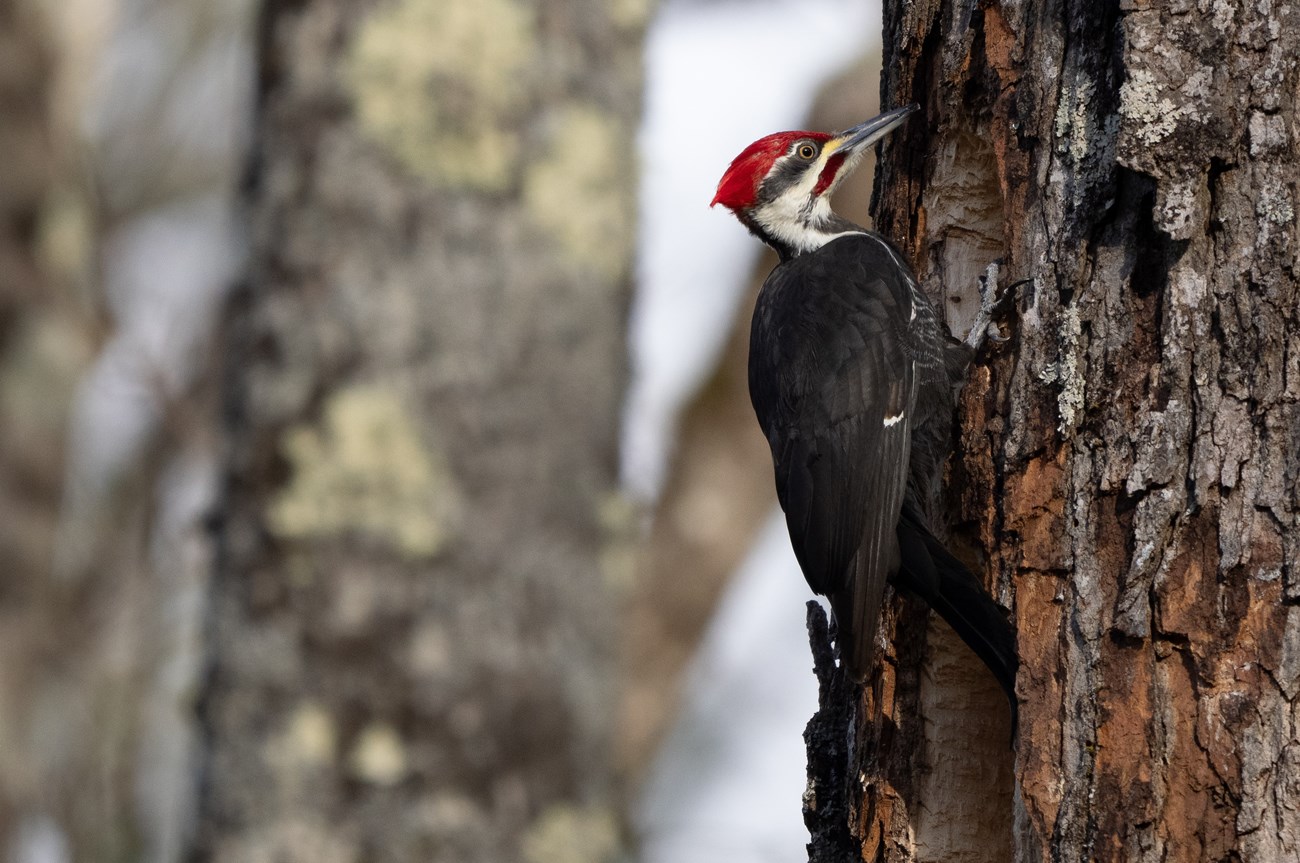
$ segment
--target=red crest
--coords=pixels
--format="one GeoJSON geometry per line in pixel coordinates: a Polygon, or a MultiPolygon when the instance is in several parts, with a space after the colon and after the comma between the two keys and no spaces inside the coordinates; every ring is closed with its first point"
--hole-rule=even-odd
{"type": "Polygon", "coordinates": [[[805,131],[789,131],[769,135],[752,143],[733,160],[718,185],[716,195],[709,206],[721,204],[734,211],[743,209],[754,204],[757,198],[759,186],[777,159],[788,151],[791,144],[796,140],[809,139],[819,142],[829,140],[832,136],[826,133],[805,131]]]}

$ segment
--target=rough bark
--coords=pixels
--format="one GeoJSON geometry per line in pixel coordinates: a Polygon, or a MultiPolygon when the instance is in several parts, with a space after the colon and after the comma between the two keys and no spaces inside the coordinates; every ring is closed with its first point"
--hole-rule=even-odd
{"type": "Polygon", "coordinates": [[[859,715],[864,796],[854,817],[865,860],[986,860],[988,841],[1013,842],[1016,861],[1276,861],[1300,858],[1300,529],[1300,299],[1296,254],[1300,145],[1297,111],[1300,15],[1294,3],[1191,0],[1170,3],[1027,0],[971,4],[932,0],[887,5],[885,104],[921,103],[925,113],[885,148],[877,223],[908,253],[956,331],[962,330],[981,269],[999,258],[1004,282],[1026,277],[1006,344],[981,358],[962,397],[959,454],[950,467],[954,543],[985,573],[993,593],[1016,614],[1021,662],[1014,793],[972,810],[944,779],[953,758],[1010,766],[989,734],[948,733],[987,708],[936,714],[914,669],[933,666],[935,651],[919,609],[896,601],[887,620],[895,645],[859,715]],[[981,830],[950,829],[972,817],[984,821],[981,830]]]}
{"type": "Polygon", "coordinates": [[[624,575],[623,521],[613,488],[631,224],[632,132],[638,110],[641,3],[410,0],[269,2],[264,13],[255,169],[249,186],[253,268],[227,323],[228,481],[218,529],[221,550],[214,590],[211,669],[203,700],[208,752],[196,859],[224,861],[606,860],[621,842],[609,775],[616,604],[624,575]]]}

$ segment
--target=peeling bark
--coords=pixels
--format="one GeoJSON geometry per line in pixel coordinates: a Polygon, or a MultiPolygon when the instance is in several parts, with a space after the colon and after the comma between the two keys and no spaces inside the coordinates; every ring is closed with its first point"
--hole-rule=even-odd
{"type": "MultiPolygon", "coordinates": [[[[1008,343],[981,357],[962,396],[959,451],[949,478],[953,543],[981,566],[993,594],[1015,612],[1021,658],[1015,802],[999,818],[1019,861],[1266,861],[1300,859],[1298,649],[1300,645],[1300,288],[1297,283],[1297,209],[1300,205],[1299,10],[1288,3],[991,0],[977,4],[931,1],[891,3],[886,11],[885,104],[922,103],[925,115],[887,145],[879,184],[877,225],[909,252],[933,298],[944,300],[954,331],[977,295],[974,273],[999,258],[1004,282],[1033,278],[1019,298],[1008,343]]],[[[920,682],[905,670],[934,659],[920,612],[897,600],[887,621],[894,647],[859,723],[867,788],[857,820],[865,860],[959,859],[960,847],[937,855],[918,839],[922,808],[964,818],[932,774],[945,768],[916,718],[920,682]]],[[[987,742],[968,734],[975,759],[987,742]]]]}

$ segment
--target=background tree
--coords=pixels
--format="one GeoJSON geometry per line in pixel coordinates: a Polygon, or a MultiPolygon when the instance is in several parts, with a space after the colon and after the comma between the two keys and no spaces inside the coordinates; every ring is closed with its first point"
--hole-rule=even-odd
{"type": "Polygon", "coordinates": [[[37,346],[59,333],[64,320],[50,311],[39,252],[39,218],[52,184],[50,79],[54,63],[49,27],[30,3],[8,1],[0,3],[0,55],[10,59],[0,66],[0,148],[10,165],[0,182],[0,440],[0,566],[5,572],[0,585],[0,651],[7,659],[0,681],[0,839],[4,847],[19,847],[44,828],[39,809],[50,801],[39,799],[41,757],[26,746],[30,712],[20,704],[30,685],[31,666],[39,666],[53,646],[41,633],[55,614],[46,600],[42,575],[49,569],[62,463],[58,439],[65,418],[50,398],[41,411],[42,398],[57,390],[56,379],[32,355],[41,356],[37,346]]]}
{"type": "Polygon", "coordinates": [[[1000,258],[1003,282],[1025,278],[1008,343],[982,358],[963,394],[959,455],[950,467],[953,540],[982,571],[1019,626],[1021,717],[1015,757],[984,717],[1004,714],[983,682],[967,691],[950,684],[953,670],[974,680],[981,672],[912,602],[892,605],[893,655],[868,693],[857,729],[859,769],[850,824],[867,860],[1198,861],[1295,859],[1300,851],[1300,550],[1300,293],[1296,243],[1300,164],[1298,55],[1300,11],[1291,3],[1022,1],[894,3],[886,9],[885,104],[922,103],[924,115],[887,144],[877,202],[880,227],[911,256],[932,296],[945,301],[954,331],[962,331],[980,270],[1000,258]]]}
{"type": "Polygon", "coordinates": [[[406,0],[268,2],[262,21],[256,157],[248,191],[253,265],[226,327],[226,415],[230,442],[213,610],[213,660],[202,703],[208,753],[196,860],[605,860],[620,844],[609,757],[616,601],[623,579],[622,511],[614,494],[616,431],[624,363],[623,323],[632,232],[633,127],[637,116],[643,3],[406,0]]]}
{"type": "Polygon", "coordinates": [[[68,860],[175,860],[190,822],[194,783],[190,752],[201,591],[210,564],[201,519],[210,501],[214,446],[207,388],[212,310],[241,263],[227,208],[243,146],[247,2],[208,4],[200,0],[71,0],[59,3],[0,1],[0,151],[5,158],[0,200],[0,665],[0,854],[16,863],[68,860]]]}

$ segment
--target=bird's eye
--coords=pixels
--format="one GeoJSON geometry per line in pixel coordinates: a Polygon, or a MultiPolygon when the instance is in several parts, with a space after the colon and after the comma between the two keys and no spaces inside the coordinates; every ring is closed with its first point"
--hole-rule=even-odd
{"type": "Polygon", "coordinates": [[[798,157],[802,159],[809,160],[813,159],[816,154],[816,149],[812,144],[804,143],[798,147],[797,152],[798,157]]]}

